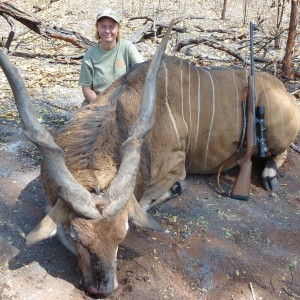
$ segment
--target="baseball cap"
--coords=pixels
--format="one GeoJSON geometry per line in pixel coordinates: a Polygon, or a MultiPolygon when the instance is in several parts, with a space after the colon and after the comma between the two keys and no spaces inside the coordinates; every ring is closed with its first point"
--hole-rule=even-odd
{"type": "Polygon", "coordinates": [[[101,18],[104,17],[108,17],[114,20],[118,23],[122,22],[121,21],[121,18],[116,11],[115,11],[111,9],[105,9],[103,10],[99,13],[98,14],[96,18],[96,22],[97,21],[101,18]]]}

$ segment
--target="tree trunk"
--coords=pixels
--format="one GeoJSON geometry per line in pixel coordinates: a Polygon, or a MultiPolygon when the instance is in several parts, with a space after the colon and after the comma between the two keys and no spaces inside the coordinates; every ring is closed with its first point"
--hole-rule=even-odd
{"type": "Polygon", "coordinates": [[[293,78],[294,76],[292,68],[292,57],[295,40],[296,34],[296,29],[299,18],[299,14],[298,9],[300,0],[292,0],[291,3],[291,11],[289,29],[287,41],[286,46],[286,52],[282,62],[282,70],[284,75],[288,78],[293,78]]]}
{"type": "Polygon", "coordinates": [[[285,8],[285,4],[286,0],[278,0],[277,3],[277,10],[276,21],[276,25],[275,42],[275,49],[280,49],[280,36],[279,34],[282,28],[282,21],[283,15],[285,8]]]}
{"type": "Polygon", "coordinates": [[[222,13],[221,18],[223,20],[225,20],[225,18],[227,7],[227,0],[224,0],[223,5],[222,13]]]}
{"type": "Polygon", "coordinates": [[[243,24],[245,25],[247,21],[247,13],[248,5],[250,0],[244,0],[244,10],[243,14],[244,12],[243,20],[243,24]]]}

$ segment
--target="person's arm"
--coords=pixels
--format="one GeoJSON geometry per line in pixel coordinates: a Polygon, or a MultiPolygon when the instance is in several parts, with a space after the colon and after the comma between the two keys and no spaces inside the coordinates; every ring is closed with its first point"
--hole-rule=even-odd
{"type": "Polygon", "coordinates": [[[92,87],[93,79],[93,73],[91,68],[91,64],[87,63],[90,61],[87,59],[86,60],[86,55],[85,55],[82,61],[80,72],[79,80],[79,84],[82,88],[82,92],[85,99],[88,103],[89,103],[96,98],[97,94],[96,93],[93,89],[92,87]]]}
{"type": "Polygon", "coordinates": [[[144,62],[144,58],[143,57],[134,45],[130,42],[128,42],[128,46],[127,46],[128,51],[129,63],[130,63],[129,68],[131,69],[135,64],[139,63],[144,62]]]}
{"type": "Polygon", "coordinates": [[[82,86],[82,92],[84,96],[86,101],[89,103],[91,103],[97,96],[96,92],[89,86],[82,86]]]}

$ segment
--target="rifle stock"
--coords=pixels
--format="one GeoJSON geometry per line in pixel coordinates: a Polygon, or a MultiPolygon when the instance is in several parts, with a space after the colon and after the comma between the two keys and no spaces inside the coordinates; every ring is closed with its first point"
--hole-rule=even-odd
{"type": "Polygon", "coordinates": [[[249,190],[251,179],[252,167],[252,163],[251,158],[254,151],[255,143],[254,145],[255,133],[254,125],[255,123],[255,99],[253,83],[254,83],[254,75],[248,76],[248,93],[246,109],[247,110],[246,141],[246,152],[244,156],[237,162],[240,168],[238,175],[230,195],[233,198],[241,200],[247,200],[249,196],[249,190]]]}
{"type": "Polygon", "coordinates": [[[249,188],[251,181],[251,176],[252,166],[251,155],[250,157],[244,156],[248,158],[243,163],[242,161],[238,161],[239,167],[240,167],[238,175],[231,193],[231,197],[236,199],[243,200],[247,200],[249,196],[249,188]]]}

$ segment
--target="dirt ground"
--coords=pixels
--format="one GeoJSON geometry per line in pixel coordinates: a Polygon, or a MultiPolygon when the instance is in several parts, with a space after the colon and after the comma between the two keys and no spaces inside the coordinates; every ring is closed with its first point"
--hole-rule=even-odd
{"type": "MultiPolygon", "coordinates": [[[[263,190],[260,176],[263,166],[263,161],[254,160],[250,199],[244,202],[219,195],[216,185],[216,175],[188,176],[189,189],[180,196],[150,211],[152,215],[169,233],[155,233],[139,229],[132,226],[118,253],[118,275],[119,287],[109,299],[141,299],[158,300],[162,299],[241,300],[275,300],[279,299],[294,300],[300,299],[300,163],[299,154],[290,148],[288,152],[288,158],[280,172],[280,190],[274,194],[263,190]]],[[[0,300],[71,300],[91,299],[84,294],[76,257],[63,247],[55,237],[30,247],[25,246],[24,237],[43,218],[45,201],[39,177],[39,156],[37,150],[24,138],[17,117],[10,91],[0,89],[1,112],[0,121],[0,300]]],[[[78,74],[79,65],[61,66],[36,59],[18,66],[27,80],[40,84],[29,90],[39,115],[52,131],[64,123],[81,104],[82,98],[72,74],[78,74]],[[53,84],[42,82],[45,77],[57,79],[53,84]],[[69,77],[61,75],[64,71],[69,77]]],[[[57,21],[59,13],[72,20],[73,28],[81,32],[88,25],[75,19],[71,4],[65,11],[54,10],[58,2],[53,4],[53,20],[57,21]]],[[[223,174],[222,178],[223,184],[232,183],[238,170],[234,169],[223,174]]],[[[235,17],[234,7],[229,7],[229,17],[235,17]]],[[[49,47],[49,43],[43,42],[40,50],[49,47]]],[[[30,51],[24,42],[22,49],[30,51]]],[[[300,136],[295,143],[300,147],[300,136]]],[[[74,8],[83,1],[77,0],[74,8]]],[[[224,28],[231,27],[225,23],[224,28]]],[[[94,14],[95,8],[89,12],[94,14]]],[[[216,16],[211,12],[212,19],[216,16]]]]}

